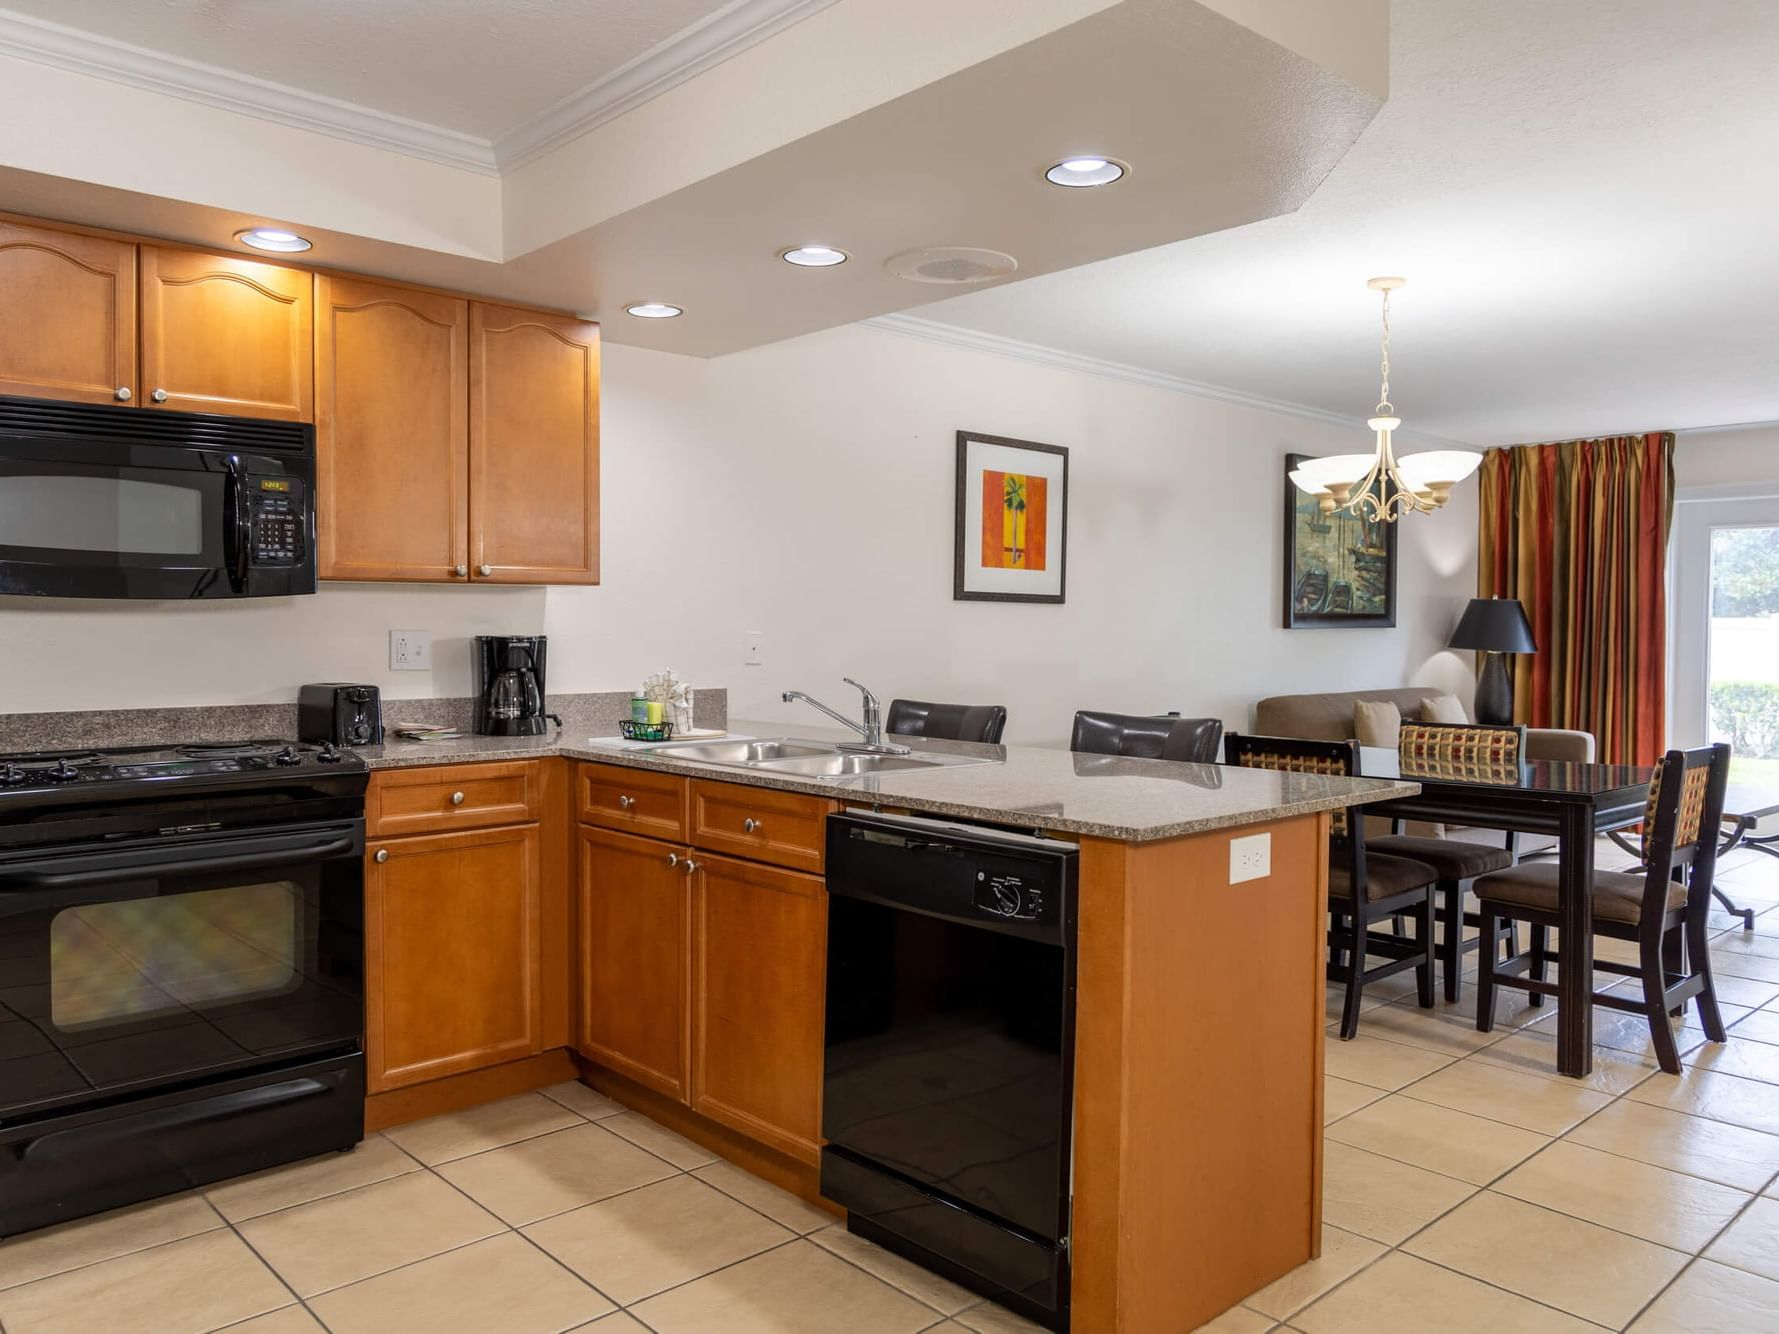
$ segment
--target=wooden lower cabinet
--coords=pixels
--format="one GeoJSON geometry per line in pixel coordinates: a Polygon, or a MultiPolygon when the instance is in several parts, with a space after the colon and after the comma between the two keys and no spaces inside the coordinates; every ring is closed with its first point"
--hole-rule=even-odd
{"type": "Polygon", "coordinates": [[[580,1003],[578,1048],[584,1056],[683,1102],[688,1099],[688,981],[692,877],[687,871],[689,850],[668,843],[582,826],[579,839],[579,941],[580,1003]]]}
{"type": "Polygon", "coordinates": [[[369,841],[366,865],[367,1080],[370,1093],[382,1092],[530,1056],[542,1049],[542,839],[538,823],[520,826],[369,841]]]}
{"type": "Polygon", "coordinates": [[[820,877],[699,853],[694,877],[693,1078],[692,1109],[802,1161],[814,1164],[819,1157],[825,985],[826,893],[820,877]]]}

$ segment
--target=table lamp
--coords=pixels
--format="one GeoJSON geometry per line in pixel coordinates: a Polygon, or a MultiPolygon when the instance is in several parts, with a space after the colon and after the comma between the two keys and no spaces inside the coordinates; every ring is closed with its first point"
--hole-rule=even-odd
{"type": "Polygon", "coordinates": [[[1476,687],[1474,712],[1477,722],[1485,724],[1510,724],[1513,719],[1513,689],[1504,661],[1504,654],[1536,652],[1536,647],[1528,619],[1520,600],[1504,598],[1475,598],[1470,601],[1449,641],[1451,648],[1480,651],[1486,656],[1476,687]]]}

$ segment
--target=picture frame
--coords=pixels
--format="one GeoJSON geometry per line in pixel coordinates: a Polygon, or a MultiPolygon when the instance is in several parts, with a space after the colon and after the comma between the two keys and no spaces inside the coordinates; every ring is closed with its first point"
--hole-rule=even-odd
{"type": "Polygon", "coordinates": [[[962,430],[956,433],[956,480],[954,600],[1062,604],[1066,597],[1068,451],[1065,447],[962,430]]]}
{"type": "Polygon", "coordinates": [[[1283,553],[1283,628],[1392,628],[1396,625],[1399,524],[1368,519],[1348,511],[1322,515],[1317,498],[1297,489],[1288,474],[1312,456],[1290,453],[1285,456],[1283,553]]]}

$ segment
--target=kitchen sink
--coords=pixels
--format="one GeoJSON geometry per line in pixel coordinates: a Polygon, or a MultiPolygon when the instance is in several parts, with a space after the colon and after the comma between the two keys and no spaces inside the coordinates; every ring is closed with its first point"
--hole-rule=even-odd
{"type": "Polygon", "coordinates": [[[667,743],[649,748],[654,753],[697,762],[808,777],[843,777],[997,762],[985,757],[932,752],[897,755],[848,750],[829,742],[790,738],[749,740],[734,739],[705,742],[667,743]]]}

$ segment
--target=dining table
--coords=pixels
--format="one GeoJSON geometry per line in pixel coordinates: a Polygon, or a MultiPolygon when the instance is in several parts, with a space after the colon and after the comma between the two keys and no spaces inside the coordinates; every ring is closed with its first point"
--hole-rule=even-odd
{"type": "Polygon", "coordinates": [[[1406,760],[1395,749],[1360,748],[1360,775],[1370,778],[1399,778],[1420,784],[1419,794],[1367,805],[1366,813],[1391,819],[1415,820],[1556,837],[1559,869],[1557,967],[1557,1065],[1561,1074],[1581,1078],[1592,1070],[1593,960],[1592,881],[1596,837],[1642,822],[1654,767],[1547,760],[1524,761],[1516,765],[1447,765],[1406,760]]]}

